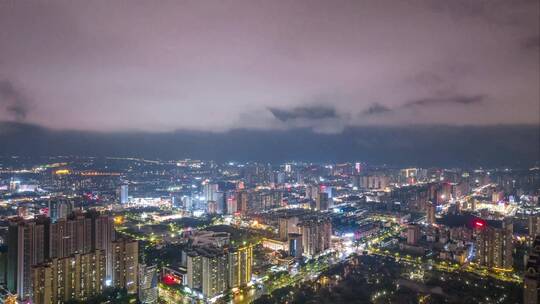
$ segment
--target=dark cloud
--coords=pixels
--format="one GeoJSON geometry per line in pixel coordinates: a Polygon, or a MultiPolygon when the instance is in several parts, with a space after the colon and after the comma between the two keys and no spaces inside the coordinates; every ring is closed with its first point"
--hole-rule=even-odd
{"type": "Polygon", "coordinates": [[[521,45],[523,48],[528,50],[530,49],[538,51],[539,48],[540,50],[540,35],[536,35],[534,36],[533,36],[523,39],[521,45]]]}
{"type": "Polygon", "coordinates": [[[335,108],[327,106],[320,106],[302,106],[294,108],[289,110],[285,109],[281,109],[270,107],[268,109],[274,117],[283,122],[299,119],[311,120],[332,119],[338,118],[335,108]]]}
{"type": "Polygon", "coordinates": [[[427,98],[410,101],[404,104],[403,107],[407,108],[411,107],[426,106],[451,105],[469,105],[482,103],[486,100],[486,96],[482,95],[477,95],[467,96],[462,95],[462,96],[443,97],[441,98],[437,97],[431,98],[427,98]]]}
{"type": "Polygon", "coordinates": [[[369,107],[363,111],[362,111],[361,115],[368,115],[366,116],[372,115],[376,115],[384,113],[390,112],[393,110],[388,107],[377,103],[375,103],[369,107]]]}
{"type": "Polygon", "coordinates": [[[239,129],[221,133],[194,131],[163,132],[159,133],[131,132],[120,132],[110,133],[48,130],[37,126],[19,123],[0,123],[0,155],[42,156],[51,155],[67,155],[140,157],[170,159],[190,158],[207,160],[226,161],[234,160],[282,162],[294,160],[311,161],[364,161],[374,164],[387,164],[401,166],[504,166],[509,165],[528,166],[540,161],[540,130],[537,126],[473,126],[459,127],[446,125],[406,126],[374,126],[348,127],[338,134],[321,134],[305,128],[276,131],[239,129]]]}
{"type": "Polygon", "coordinates": [[[28,113],[29,109],[29,102],[19,88],[14,86],[11,81],[7,80],[2,80],[0,83],[0,104],[5,110],[8,113],[17,121],[21,121],[25,119],[28,113]]]}
{"type": "Polygon", "coordinates": [[[438,97],[424,98],[411,101],[405,103],[400,106],[392,108],[378,103],[374,103],[369,107],[363,110],[360,114],[360,116],[376,116],[380,114],[388,113],[393,112],[400,113],[405,109],[417,107],[433,107],[446,105],[453,106],[465,106],[475,104],[479,104],[485,101],[486,96],[482,95],[473,95],[469,96],[463,95],[455,95],[457,96],[445,97],[438,97]]]}

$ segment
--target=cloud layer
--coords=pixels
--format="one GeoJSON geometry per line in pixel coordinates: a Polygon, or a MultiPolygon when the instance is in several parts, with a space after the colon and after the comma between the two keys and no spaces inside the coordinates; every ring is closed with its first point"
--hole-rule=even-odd
{"type": "Polygon", "coordinates": [[[21,121],[25,119],[27,115],[29,108],[29,102],[21,91],[13,85],[10,81],[6,80],[0,80],[0,107],[12,118],[17,121],[21,121]]]}
{"type": "Polygon", "coordinates": [[[0,120],[22,120],[58,129],[94,130],[107,132],[131,130],[166,131],[181,129],[223,132],[233,129],[282,130],[297,128],[309,128],[320,133],[339,133],[349,127],[370,125],[443,124],[455,125],[522,124],[540,124],[539,0],[504,0],[478,1],[458,0],[288,1],[284,0],[259,2],[236,0],[214,2],[190,1],[131,2],[98,0],[68,2],[0,1],[0,120]]]}
{"type": "Polygon", "coordinates": [[[259,130],[235,130],[219,133],[195,131],[164,132],[159,134],[134,132],[124,133],[102,133],[82,131],[53,131],[27,124],[0,123],[0,157],[14,155],[35,157],[53,155],[68,155],[138,157],[169,159],[189,158],[222,161],[241,160],[281,163],[293,160],[342,162],[347,161],[363,161],[373,164],[385,164],[403,167],[408,166],[443,166],[447,167],[508,166],[518,166],[527,168],[540,162],[540,142],[536,140],[540,135],[540,129],[532,126],[469,126],[465,127],[447,126],[377,126],[347,127],[338,134],[322,134],[303,129],[277,131],[259,130]]]}

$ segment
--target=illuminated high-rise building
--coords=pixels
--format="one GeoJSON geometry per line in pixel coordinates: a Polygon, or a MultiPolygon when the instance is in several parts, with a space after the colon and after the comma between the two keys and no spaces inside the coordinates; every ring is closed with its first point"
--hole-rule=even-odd
{"type": "Polygon", "coordinates": [[[207,205],[206,210],[208,214],[216,214],[217,212],[217,202],[212,200],[208,201],[207,200],[207,205]]]}
{"type": "Polygon", "coordinates": [[[19,180],[12,178],[11,179],[9,185],[9,191],[13,193],[18,191],[21,183],[19,180]]]}
{"type": "Polygon", "coordinates": [[[377,175],[364,175],[360,176],[360,188],[365,189],[370,189],[381,190],[387,187],[389,183],[389,178],[388,176],[376,174],[377,175]]]}
{"type": "Polygon", "coordinates": [[[196,236],[192,238],[191,246],[184,252],[186,259],[185,265],[187,269],[186,280],[186,285],[190,288],[199,292],[206,298],[211,298],[220,294],[231,288],[245,286],[251,281],[253,261],[253,245],[247,244],[237,247],[231,246],[230,241],[230,235],[226,233],[219,233],[202,231],[196,236]]]}
{"type": "Polygon", "coordinates": [[[300,229],[300,234],[302,234],[302,243],[303,247],[304,255],[308,257],[312,257],[330,248],[331,244],[332,226],[330,221],[326,219],[312,219],[300,223],[298,226],[300,229]]]}
{"type": "Polygon", "coordinates": [[[133,294],[137,293],[138,285],[137,276],[138,278],[138,242],[135,240],[120,239],[112,242],[113,249],[112,254],[113,266],[112,285],[118,288],[125,288],[129,294],[133,294]]]}
{"type": "Polygon", "coordinates": [[[506,219],[497,223],[477,225],[476,254],[476,260],[479,265],[489,267],[511,269],[513,264],[512,251],[513,253],[513,244],[512,240],[513,230],[513,223],[508,219],[506,219]],[[492,226],[494,225],[498,225],[498,227],[492,226]]]}
{"type": "Polygon", "coordinates": [[[328,210],[330,203],[330,199],[328,193],[324,192],[319,192],[316,198],[316,204],[315,209],[318,211],[324,211],[328,210]]]}
{"type": "Polygon", "coordinates": [[[11,221],[8,231],[7,275],[7,287],[10,292],[18,295],[19,299],[32,299],[32,266],[44,262],[46,255],[47,242],[46,227],[47,223],[40,221],[28,221],[18,218],[11,221]]]}
{"type": "Polygon", "coordinates": [[[428,225],[432,225],[436,223],[435,212],[436,208],[434,204],[430,202],[428,202],[426,206],[426,220],[428,225]]]}
{"type": "Polygon", "coordinates": [[[105,254],[100,249],[92,252],[83,254],[76,253],[68,257],[60,258],[54,258],[49,262],[36,265],[32,268],[33,292],[33,303],[38,304],[44,304],[63,303],[72,300],[84,301],[90,297],[101,293],[105,285],[105,254]]]}
{"type": "Polygon", "coordinates": [[[220,248],[207,247],[201,248],[200,247],[192,250],[187,253],[187,285],[191,288],[199,291],[206,297],[210,298],[225,291],[227,288],[227,282],[229,274],[228,269],[228,255],[220,248]]]}
{"type": "Polygon", "coordinates": [[[219,214],[225,214],[226,212],[227,205],[226,196],[225,192],[220,191],[216,191],[215,193],[214,191],[214,200],[216,204],[216,213],[219,214]]]}
{"type": "Polygon", "coordinates": [[[278,228],[279,236],[280,240],[286,240],[290,232],[291,233],[297,233],[299,230],[298,226],[297,226],[299,222],[299,218],[295,216],[288,216],[284,217],[279,217],[278,222],[279,227],[278,228]]]}
{"type": "Polygon", "coordinates": [[[306,188],[306,198],[314,200],[318,197],[318,194],[320,189],[318,185],[307,185],[306,188]]]}
{"type": "Polygon", "coordinates": [[[243,214],[249,213],[248,212],[248,200],[249,195],[247,191],[238,191],[236,195],[237,200],[237,204],[238,210],[239,211],[243,214]]]}
{"type": "Polygon", "coordinates": [[[530,215],[528,219],[528,225],[529,237],[532,239],[530,240],[534,240],[536,236],[540,234],[540,215],[530,215]]]}
{"type": "Polygon", "coordinates": [[[524,278],[523,283],[524,283],[523,304],[536,304],[540,303],[540,239],[540,235],[536,235],[529,254],[526,265],[524,278]]]}
{"type": "Polygon", "coordinates": [[[355,173],[357,174],[361,173],[362,166],[361,163],[357,162],[355,164],[355,173]]]}
{"type": "Polygon", "coordinates": [[[302,235],[297,233],[289,233],[288,236],[288,243],[289,255],[293,257],[298,258],[302,257],[303,252],[302,239],[302,235]]]}
{"type": "Polygon", "coordinates": [[[418,225],[414,224],[410,224],[407,228],[407,244],[414,245],[416,245],[418,242],[420,238],[420,228],[418,225]]]}
{"type": "Polygon", "coordinates": [[[215,183],[212,183],[208,182],[204,184],[203,189],[203,195],[205,202],[212,201],[216,200],[216,193],[217,193],[219,189],[219,185],[215,183]]]}
{"type": "Polygon", "coordinates": [[[138,295],[140,303],[144,304],[148,304],[157,303],[158,297],[158,288],[157,269],[157,265],[149,266],[143,264],[139,264],[139,277],[138,275],[139,282],[139,286],[138,295]]]}
{"type": "Polygon", "coordinates": [[[276,183],[279,185],[284,184],[286,180],[286,174],[283,172],[278,172],[276,176],[276,183]]]}
{"type": "Polygon", "coordinates": [[[52,222],[55,222],[61,219],[67,219],[68,216],[73,212],[74,208],[73,202],[65,200],[62,200],[54,199],[49,201],[48,206],[48,211],[52,222]]]}
{"type": "Polygon", "coordinates": [[[227,214],[234,214],[238,211],[237,198],[237,197],[234,192],[230,191],[231,192],[227,192],[226,198],[227,210],[227,214]]]}
{"type": "Polygon", "coordinates": [[[121,185],[119,190],[120,194],[120,204],[127,204],[129,201],[128,195],[129,187],[127,184],[122,184],[124,185],[121,185]]]}
{"type": "Polygon", "coordinates": [[[77,254],[83,256],[96,250],[101,250],[104,260],[105,275],[109,274],[108,278],[112,278],[112,262],[111,245],[114,235],[111,217],[92,212],[87,213],[75,213],[67,217],[67,219],[61,218],[52,223],[49,218],[41,217],[31,220],[26,220],[18,218],[11,221],[8,233],[8,243],[7,284],[10,291],[18,294],[21,299],[31,299],[33,290],[32,267],[52,261],[56,259],[60,260],[77,254]]]}
{"type": "Polygon", "coordinates": [[[105,252],[106,260],[106,282],[112,282],[113,268],[113,245],[112,243],[115,238],[115,234],[113,222],[113,217],[109,215],[92,214],[88,215],[92,218],[92,250],[102,250],[105,252]]]}
{"type": "Polygon", "coordinates": [[[253,246],[249,244],[244,246],[232,249],[228,254],[229,260],[229,276],[228,287],[230,288],[246,286],[251,280],[252,275],[253,255],[253,246]]]}
{"type": "Polygon", "coordinates": [[[285,166],[284,170],[286,173],[290,173],[292,172],[292,168],[291,164],[285,164],[285,166]]]}

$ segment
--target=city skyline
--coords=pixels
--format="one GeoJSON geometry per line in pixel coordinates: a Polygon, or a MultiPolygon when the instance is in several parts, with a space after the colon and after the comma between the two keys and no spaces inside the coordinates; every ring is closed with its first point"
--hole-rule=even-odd
{"type": "Polygon", "coordinates": [[[204,161],[195,159],[157,160],[138,158],[103,158],[78,156],[0,158],[0,299],[5,296],[5,303],[23,303],[50,304],[59,302],[92,303],[217,303],[221,304],[334,303],[366,302],[381,303],[419,302],[428,303],[514,303],[537,304],[539,300],[538,244],[540,227],[540,167],[481,168],[401,167],[378,166],[364,161],[336,163],[287,162],[283,163],[229,162],[204,161]]]}
{"type": "Polygon", "coordinates": [[[116,0],[72,1],[0,0],[0,304],[196,304],[304,304],[309,303],[540,304],[540,0],[231,0],[209,1],[185,0],[135,1],[116,0]]]}

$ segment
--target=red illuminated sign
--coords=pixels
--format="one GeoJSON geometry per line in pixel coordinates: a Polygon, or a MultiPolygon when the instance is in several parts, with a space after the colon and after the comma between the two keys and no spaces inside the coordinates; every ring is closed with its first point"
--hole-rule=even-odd
{"type": "Polygon", "coordinates": [[[488,225],[486,223],[484,220],[479,219],[475,219],[473,222],[473,226],[476,228],[482,228],[488,225]]]}
{"type": "Polygon", "coordinates": [[[165,274],[167,275],[163,276],[162,280],[164,284],[169,285],[181,284],[181,280],[179,277],[172,274],[165,274]]]}

